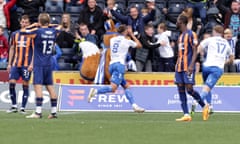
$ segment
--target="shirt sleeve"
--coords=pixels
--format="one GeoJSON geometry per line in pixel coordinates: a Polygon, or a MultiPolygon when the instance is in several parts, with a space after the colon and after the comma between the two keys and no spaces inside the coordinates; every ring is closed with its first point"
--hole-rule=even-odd
{"type": "Polygon", "coordinates": [[[20,34],[21,34],[34,38],[36,36],[38,28],[30,28],[32,29],[25,28],[27,29],[22,29],[20,30],[20,34]]]}
{"type": "Polygon", "coordinates": [[[193,46],[197,46],[198,44],[198,38],[196,33],[194,32],[192,32],[192,42],[193,46]]]}
{"type": "Polygon", "coordinates": [[[137,43],[131,40],[128,40],[128,42],[129,46],[134,48],[137,47],[137,43]]]}
{"type": "Polygon", "coordinates": [[[204,39],[200,44],[200,45],[204,51],[206,49],[209,43],[210,39],[211,38],[206,38],[208,39],[204,39]]]}

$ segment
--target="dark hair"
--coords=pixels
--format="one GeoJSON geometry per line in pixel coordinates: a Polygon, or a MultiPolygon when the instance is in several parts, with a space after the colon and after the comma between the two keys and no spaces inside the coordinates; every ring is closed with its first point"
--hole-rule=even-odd
{"type": "Polygon", "coordinates": [[[117,30],[118,33],[123,33],[126,29],[127,31],[127,26],[125,25],[120,25],[117,30]]]}
{"type": "Polygon", "coordinates": [[[178,18],[183,24],[187,25],[188,21],[188,20],[187,16],[186,16],[182,14],[178,16],[178,18]]]}
{"type": "Polygon", "coordinates": [[[144,30],[151,28],[155,28],[154,27],[152,24],[148,24],[144,26],[144,30]]]}
{"type": "Polygon", "coordinates": [[[239,0],[232,0],[232,3],[236,2],[236,3],[240,2],[239,0]]]}
{"type": "Polygon", "coordinates": [[[80,22],[79,27],[86,26],[88,25],[85,23],[81,23],[80,22]]]}

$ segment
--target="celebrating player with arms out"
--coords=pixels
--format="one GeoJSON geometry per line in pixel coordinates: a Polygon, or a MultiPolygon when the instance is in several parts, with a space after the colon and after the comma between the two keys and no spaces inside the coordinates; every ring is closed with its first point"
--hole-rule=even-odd
{"type": "Polygon", "coordinates": [[[51,99],[51,113],[48,117],[49,119],[53,118],[57,118],[57,96],[54,89],[53,85],[52,66],[51,60],[54,46],[57,34],[59,33],[60,26],[58,27],[54,27],[50,25],[50,18],[49,14],[45,13],[41,13],[38,18],[38,23],[33,24],[29,27],[25,29],[21,30],[21,33],[33,38],[34,39],[34,43],[33,68],[33,83],[36,95],[36,112],[31,115],[25,117],[28,118],[41,118],[42,116],[42,105],[43,101],[42,86],[45,85],[50,95],[51,99]]]}
{"type": "MultiPolygon", "coordinates": [[[[32,66],[33,45],[33,41],[30,37],[26,37],[25,35],[20,34],[20,33],[19,29],[18,31],[14,32],[11,37],[11,45],[9,53],[9,60],[7,69],[10,74],[9,77],[9,91],[12,104],[12,106],[8,111],[7,109],[7,113],[16,113],[17,111],[17,100],[15,87],[16,85],[16,81],[21,77],[23,81],[22,86],[23,90],[22,103],[20,111],[20,113],[25,114],[25,109],[29,95],[29,81],[31,76],[32,66]]],[[[20,22],[21,28],[24,28],[30,25],[30,20],[28,16],[24,14],[21,18],[20,22]]]]}
{"type": "Polygon", "coordinates": [[[137,105],[134,101],[133,95],[132,94],[130,90],[130,86],[129,85],[124,78],[125,70],[125,62],[129,47],[132,46],[130,47],[136,48],[134,47],[140,48],[141,44],[138,40],[133,34],[132,32],[128,31],[128,27],[126,25],[123,25],[119,26],[118,31],[119,35],[115,37],[110,39],[111,58],[109,70],[111,75],[111,86],[105,86],[98,89],[91,88],[88,97],[88,101],[90,102],[93,97],[97,94],[101,94],[109,92],[115,92],[120,84],[125,89],[125,93],[127,98],[132,106],[134,111],[140,113],[145,111],[145,110],[137,105]],[[134,41],[125,38],[129,35],[134,41]]]}

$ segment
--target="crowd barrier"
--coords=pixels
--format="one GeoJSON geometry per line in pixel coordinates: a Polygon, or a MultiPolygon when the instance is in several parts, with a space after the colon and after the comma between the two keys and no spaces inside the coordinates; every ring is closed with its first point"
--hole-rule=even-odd
{"type": "MultiPolygon", "coordinates": [[[[132,108],[128,101],[122,88],[119,88],[116,93],[99,94],[94,97],[90,103],[87,102],[87,98],[89,91],[91,87],[97,88],[101,86],[98,85],[60,85],[60,98],[59,111],[132,111],[132,108]]],[[[145,108],[149,112],[177,112],[181,111],[181,107],[177,90],[176,86],[133,86],[131,89],[135,99],[136,103],[145,108]]],[[[214,111],[219,112],[240,112],[240,107],[239,103],[240,97],[240,86],[216,86],[212,92],[212,102],[214,107],[214,111]]],[[[192,97],[188,95],[188,105],[192,104],[193,101],[192,97]]],[[[201,87],[197,85],[196,90],[200,91],[201,87]]],[[[200,106],[198,106],[197,111],[201,110],[200,106]]]]}
{"type": "MultiPolygon", "coordinates": [[[[131,72],[127,72],[125,76],[126,80],[132,85],[174,85],[174,73],[159,73],[131,72]]],[[[92,84],[92,82],[83,79],[80,75],[78,71],[56,71],[53,73],[54,77],[54,82],[57,84],[92,84]]],[[[236,73],[232,74],[228,73],[225,73],[218,82],[217,85],[224,86],[240,86],[240,74],[236,73]]],[[[7,71],[0,71],[0,81],[3,82],[7,82],[8,80],[8,75],[7,71]]],[[[202,85],[203,82],[202,79],[201,73],[197,74],[196,75],[196,85],[202,85]]],[[[18,83],[21,83],[21,80],[19,80],[18,83]]]]}
{"type": "MultiPolygon", "coordinates": [[[[94,98],[92,103],[87,103],[86,97],[89,91],[90,87],[99,87],[98,85],[94,85],[90,82],[82,79],[77,71],[72,72],[72,71],[67,72],[59,71],[54,73],[54,79],[56,91],[59,96],[59,103],[58,107],[60,111],[131,111],[131,107],[127,100],[123,90],[119,88],[116,93],[112,94],[111,93],[107,94],[98,95],[94,98]]],[[[179,98],[177,92],[176,86],[174,86],[174,73],[127,73],[126,76],[127,81],[132,85],[132,90],[135,97],[137,103],[142,106],[146,108],[147,111],[181,111],[179,98]]],[[[224,74],[222,78],[218,81],[217,85],[213,90],[213,98],[214,110],[218,111],[229,112],[240,112],[240,105],[238,104],[240,92],[240,74],[224,74]]],[[[1,83],[0,92],[0,109],[6,109],[10,107],[10,101],[8,87],[8,73],[5,71],[0,71],[0,79],[1,83]]],[[[27,105],[27,109],[35,109],[35,95],[32,84],[30,86],[30,95],[29,100],[27,105]]],[[[44,89],[44,108],[48,110],[50,105],[49,100],[49,96],[48,92],[44,89]]],[[[19,80],[16,89],[17,90],[18,102],[21,103],[22,91],[21,80],[19,80]]],[[[196,85],[195,87],[199,92],[202,84],[201,74],[196,74],[196,85]]],[[[189,102],[189,106],[192,102],[192,98],[188,96],[189,102]]]]}

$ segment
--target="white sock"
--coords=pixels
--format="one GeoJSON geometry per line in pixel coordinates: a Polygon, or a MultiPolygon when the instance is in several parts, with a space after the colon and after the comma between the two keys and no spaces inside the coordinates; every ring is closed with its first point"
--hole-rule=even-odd
{"type": "Polygon", "coordinates": [[[37,106],[36,109],[36,113],[41,114],[42,112],[42,107],[41,106],[37,106]]]}
{"type": "Polygon", "coordinates": [[[137,104],[133,103],[132,106],[133,108],[137,107],[137,104]]]}
{"type": "Polygon", "coordinates": [[[53,107],[52,106],[51,111],[52,114],[57,112],[57,107],[53,107]]]}
{"type": "Polygon", "coordinates": [[[12,105],[12,107],[17,108],[17,105],[12,105]]]}
{"type": "Polygon", "coordinates": [[[184,114],[184,116],[189,116],[189,114],[184,114]]]}

